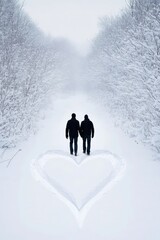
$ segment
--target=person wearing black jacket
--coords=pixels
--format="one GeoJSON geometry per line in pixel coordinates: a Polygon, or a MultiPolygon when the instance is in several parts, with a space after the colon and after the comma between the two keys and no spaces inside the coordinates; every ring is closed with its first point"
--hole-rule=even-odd
{"type": "Polygon", "coordinates": [[[88,115],[85,115],[84,117],[84,121],[81,122],[81,125],[80,130],[81,136],[83,139],[83,153],[86,153],[86,149],[87,150],[87,154],[90,155],[91,141],[91,136],[93,139],[94,135],[94,127],[93,123],[89,120],[88,115]],[[86,145],[86,141],[87,143],[87,148],[86,145]]]}
{"type": "Polygon", "coordinates": [[[66,136],[67,140],[69,135],[70,140],[70,154],[74,155],[73,154],[73,150],[76,157],[77,156],[78,146],[78,137],[80,129],[79,121],[77,120],[76,119],[76,114],[74,113],[73,112],[72,117],[67,123],[66,128],[66,136]],[[73,146],[73,142],[74,144],[74,149],[73,146]]]}

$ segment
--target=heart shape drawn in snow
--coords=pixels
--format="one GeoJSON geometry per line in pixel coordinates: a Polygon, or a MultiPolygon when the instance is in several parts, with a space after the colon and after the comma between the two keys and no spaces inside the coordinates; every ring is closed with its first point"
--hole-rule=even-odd
{"type": "Polygon", "coordinates": [[[112,153],[107,151],[97,151],[93,152],[91,156],[80,155],[76,157],[72,157],[68,154],[64,152],[60,151],[49,151],[42,155],[32,162],[32,171],[35,178],[42,183],[51,191],[57,194],[58,198],[64,202],[71,209],[75,216],[78,221],[79,225],[82,226],[85,217],[91,207],[97,200],[101,198],[103,194],[107,192],[123,175],[125,168],[125,164],[123,160],[112,153]]]}

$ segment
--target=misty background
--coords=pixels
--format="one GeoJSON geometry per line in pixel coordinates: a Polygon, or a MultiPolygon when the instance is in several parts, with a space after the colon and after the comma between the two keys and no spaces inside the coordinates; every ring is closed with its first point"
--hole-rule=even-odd
{"type": "MultiPolygon", "coordinates": [[[[113,1],[105,0],[87,0],[89,1],[81,0],[83,1],[75,0],[77,1],[71,0],[45,0],[25,0],[24,3],[24,9],[29,15],[36,24],[38,26],[42,29],[43,32],[57,38],[65,38],[74,44],[79,51],[80,54],[86,54],[94,37],[98,34],[100,18],[105,16],[112,17],[117,15],[121,13],[121,11],[127,4],[126,0],[111,0],[113,1]]],[[[23,0],[20,1],[23,3],[23,0]]]]}

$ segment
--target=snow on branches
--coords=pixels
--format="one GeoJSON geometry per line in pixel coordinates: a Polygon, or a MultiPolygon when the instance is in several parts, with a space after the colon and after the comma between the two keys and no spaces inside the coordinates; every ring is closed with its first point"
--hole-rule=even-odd
{"type": "Polygon", "coordinates": [[[160,12],[160,1],[156,0],[131,0],[128,5],[127,9],[122,14],[122,15],[114,19],[104,18],[101,23],[101,30],[94,42],[91,54],[90,53],[89,62],[91,78],[94,79],[94,86],[99,89],[100,96],[103,96],[103,101],[110,112],[114,115],[118,122],[129,135],[137,138],[141,141],[150,145],[155,151],[160,152],[160,96],[160,12]]]}
{"type": "Polygon", "coordinates": [[[66,45],[62,50],[62,44],[46,36],[40,31],[23,11],[23,6],[20,6],[16,0],[1,0],[0,3],[0,134],[1,132],[0,141],[0,146],[8,146],[16,144],[20,139],[28,137],[36,128],[36,124],[40,114],[41,110],[45,108],[49,100],[55,93],[60,84],[62,85],[63,75],[62,73],[68,61],[66,55],[68,56],[67,48],[70,48],[66,45]]]}

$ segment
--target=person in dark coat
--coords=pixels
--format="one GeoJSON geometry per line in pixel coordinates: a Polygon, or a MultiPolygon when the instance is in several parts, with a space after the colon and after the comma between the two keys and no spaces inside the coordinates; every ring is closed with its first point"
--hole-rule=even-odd
{"type": "Polygon", "coordinates": [[[67,140],[69,135],[70,140],[70,154],[74,155],[73,154],[73,150],[76,157],[77,156],[78,146],[78,137],[80,129],[79,121],[77,120],[76,119],[76,114],[74,113],[73,112],[72,117],[67,123],[66,128],[66,136],[67,140]],[[74,149],[73,146],[73,142],[74,144],[74,149]]]}
{"type": "Polygon", "coordinates": [[[91,141],[91,136],[93,139],[94,135],[94,127],[93,123],[89,120],[88,115],[85,115],[84,117],[84,121],[82,121],[80,129],[81,136],[83,139],[83,151],[85,154],[87,149],[87,154],[90,155],[91,141]],[[87,148],[86,145],[86,141],[87,143],[87,148]]]}

